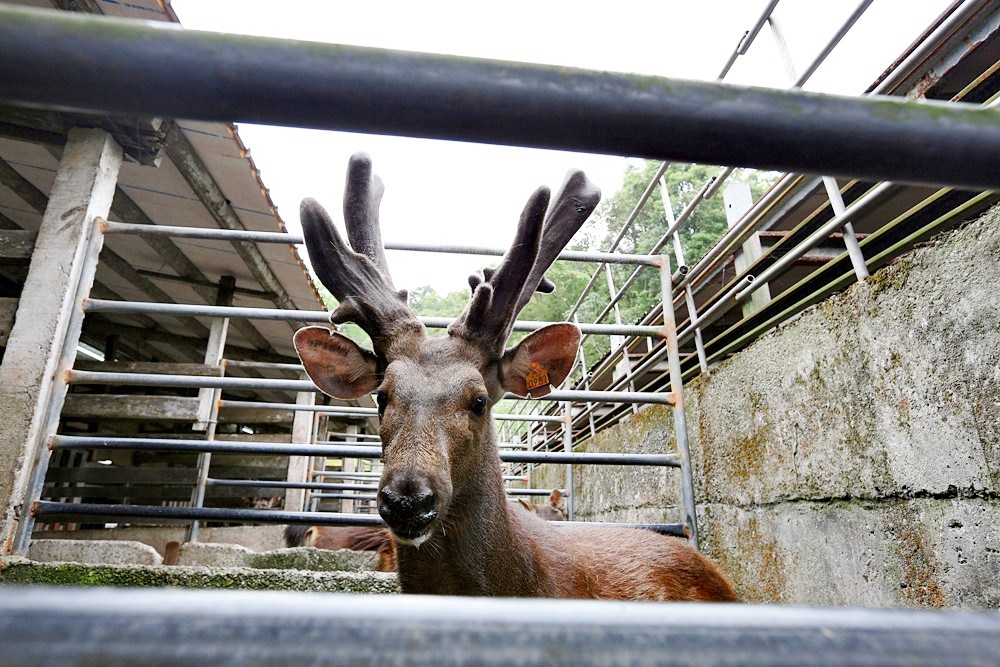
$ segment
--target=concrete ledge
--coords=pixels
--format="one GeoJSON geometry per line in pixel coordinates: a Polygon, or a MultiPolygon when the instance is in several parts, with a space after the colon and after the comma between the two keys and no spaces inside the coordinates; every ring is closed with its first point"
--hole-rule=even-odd
{"type": "Polygon", "coordinates": [[[60,539],[36,539],[31,542],[28,554],[30,560],[43,563],[60,562],[70,562],[90,564],[125,565],[161,565],[163,560],[160,554],[152,547],[137,541],[90,540],[60,539]]]}
{"type": "Polygon", "coordinates": [[[259,553],[239,545],[200,543],[186,543],[181,546],[177,566],[246,567],[262,569],[362,572],[374,570],[377,560],[375,553],[346,550],[331,551],[307,547],[286,548],[259,553]]]}
{"type": "Polygon", "coordinates": [[[171,587],[215,589],[318,591],[330,592],[391,594],[399,592],[396,574],[391,573],[371,572],[346,572],[257,569],[245,567],[216,568],[188,566],[110,565],[88,565],[77,563],[39,563],[20,558],[0,558],[0,585],[26,584],[35,585],[135,587],[171,587]]]}

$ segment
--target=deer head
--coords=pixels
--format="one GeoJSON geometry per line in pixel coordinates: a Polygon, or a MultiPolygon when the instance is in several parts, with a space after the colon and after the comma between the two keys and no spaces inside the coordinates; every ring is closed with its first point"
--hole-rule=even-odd
{"type": "Polygon", "coordinates": [[[377,494],[380,514],[401,543],[418,547],[439,525],[447,529],[449,511],[470,493],[482,494],[487,487],[502,495],[502,480],[490,408],[507,390],[521,396],[542,396],[564,381],[574,362],[580,339],[579,329],[568,323],[551,324],[531,334],[510,350],[504,347],[518,314],[536,290],[551,291],[554,287],[543,275],[599,202],[600,193],[581,172],[571,172],[552,204],[547,187],[533,192],[522,214],[513,243],[498,267],[469,278],[472,294],[466,309],[448,329],[448,336],[430,337],[407,304],[407,293],[392,286],[378,227],[378,211],[383,189],[367,155],[357,154],[350,159],[343,205],[349,248],[322,207],[310,198],[301,203],[301,217],[308,254],[320,280],[340,302],[329,318],[334,325],[352,320],[372,338],[373,350],[366,350],[339,333],[323,327],[306,327],[295,333],[295,346],[312,381],[326,394],[347,400],[376,393],[385,466],[377,494]]]}

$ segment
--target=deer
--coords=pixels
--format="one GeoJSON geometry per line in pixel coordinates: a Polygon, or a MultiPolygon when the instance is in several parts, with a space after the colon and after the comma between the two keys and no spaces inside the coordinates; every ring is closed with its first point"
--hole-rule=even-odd
{"type": "Polygon", "coordinates": [[[550,494],[548,502],[538,503],[529,503],[519,498],[517,502],[525,509],[535,514],[544,520],[553,521],[567,521],[565,505],[562,499],[562,492],[558,489],[553,489],[550,494]]]}
{"type": "Polygon", "coordinates": [[[284,531],[284,539],[287,547],[296,547],[303,546],[326,550],[334,550],[347,549],[357,551],[373,551],[376,556],[376,571],[389,572],[396,572],[396,551],[388,529],[376,526],[320,526],[288,525],[284,531]]]}
{"type": "Polygon", "coordinates": [[[532,192],[520,216],[513,242],[497,266],[469,277],[471,296],[462,313],[447,327],[446,335],[430,336],[390,276],[379,227],[379,207],[385,189],[367,154],[357,153],[349,159],[343,205],[347,243],[319,202],[304,198],[299,208],[306,248],[317,277],[339,302],[328,318],[334,329],[313,325],[294,333],[294,344],[308,376],[319,390],[337,399],[352,400],[375,394],[384,465],[376,497],[377,509],[396,542],[400,590],[408,594],[692,601],[737,601],[732,585],[713,563],[683,540],[642,529],[580,524],[552,524],[507,502],[491,409],[507,391],[521,397],[542,397],[561,385],[572,370],[582,337],[572,323],[553,323],[536,330],[508,350],[505,346],[519,312],[536,291],[551,292],[555,287],[544,274],[600,201],[600,190],[580,171],[571,169],[555,198],[545,185],[532,192]],[[361,346],[335,329],[346,322],[354,322],[371,338],[371,349],[361,346]]]}

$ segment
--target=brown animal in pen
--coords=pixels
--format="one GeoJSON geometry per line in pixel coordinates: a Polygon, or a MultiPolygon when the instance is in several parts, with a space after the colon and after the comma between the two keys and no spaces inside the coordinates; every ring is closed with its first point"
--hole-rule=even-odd
{"type": "Polygon", "coordinates": [[[527,510],[548,521],[567,521],[566,509],[560,490],[554,489],[551,493],[548,502],[534,504],[519,499],[518,501],[521,506],[527,510]]]}
{"type": "Polygon", "coordinates": [[[397,570],[396,550],[389,530],[381,527],[357,526],[286,526],[284,533],[286,546],[291,547],[304,546],[327,550],[348,549],[358,551],[373,551],[377,556],[376,571],[393,572],[397,570]]]}
{"type": "Polygon", "coordinates": [[[329,318],[334,325],[354,321],[372,338],[373,352],[338,333],[318,326],[302,328],[295,335],[296,348],[312,381],[324,392],[339,399],[355,399],[376,392],[385,467],[378,490],[379,511],[396,540],[401,588],[407,593],[669,600],[731,601],[737,599],[729,583],[715,565],[682,540],[636,529],[589,526],[554,526],[532,514],[511,508],[506,499],[491,407],[507,390],[521,396],[543,396],[562,383],[572,368],[580,341],[580,329],[569,323],[551,324],[534,332],[509,351],[504,347],[517,315],[535,291],[551,291],[554,287],[543,275],[598,203],[601,193],[581,172],[572,172],[551,205],[548,188],[537,189],[524,208],[514,241],[498,268],[470,277],[471,300],[445,336],[430,337],[407,303],[407,293],[394,287],[388,270],[378,226],[378,208],[384,189],[365,154],[350,160],[344,204],[349,248],[322,207],[313,200],[303,200],[301,215],[308,253],[319,278],[340,303],[329,318]]]}

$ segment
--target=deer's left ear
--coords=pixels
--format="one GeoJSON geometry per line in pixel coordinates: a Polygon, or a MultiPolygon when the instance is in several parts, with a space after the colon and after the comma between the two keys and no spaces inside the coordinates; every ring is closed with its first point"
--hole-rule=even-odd
{"type": "Polygon", "coordinates": [[[558,323],[549,325],[536,331],[524,339],[515,347],[506,351],[502,360],[502,385],[504,389],[522,397],[530,395],[536,397],[547,395],[553,387],[558,387],[569,374],[573,366],[579,347],[581,336],[579,329],[571,323],[558,323]]]}

